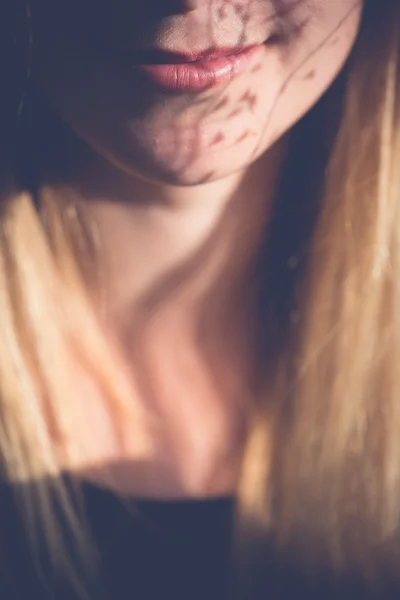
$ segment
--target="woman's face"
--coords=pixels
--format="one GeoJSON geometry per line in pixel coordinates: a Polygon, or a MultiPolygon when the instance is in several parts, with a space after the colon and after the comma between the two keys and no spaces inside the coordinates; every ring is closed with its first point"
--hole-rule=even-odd
{"type": "Polygon", "coordinates": [[[191,185],[224,177],[246,167],[266,150],[312,107],[334,79],[349,54],[358,31],[364,0],[32,0],[34,43],[34,77],[56,110],[79,136],[103,157],[124,170],[158,182],[191,185]]]}

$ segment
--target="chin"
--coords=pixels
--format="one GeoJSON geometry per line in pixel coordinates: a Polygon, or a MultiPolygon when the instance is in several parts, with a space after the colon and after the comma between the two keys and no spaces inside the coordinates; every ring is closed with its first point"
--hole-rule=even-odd
{"type": "Polygon", "coordinates": [[[165,164],[155,164],[150,168],[145,169],[135,166],[137,165],[125,166],[124,170],[133,176],[137,176],[147,180],[163,184],[186,187],[195,186],[220,180],[228,177],[246,168],[249,165],[241,160],[234,164],[220,164],[209,161],[199,162],[189,167],[176,170],[165,164]]]}
{"type": "Polygon", "coordinates": [[[243,148],[226,148],[218,151],[207,149],[188,159],[177,162],[172,152],[169,156],[148,152],[120,153],[118,157],[109,155],[105,157],[118,168],[131,176],[162,184],[178,186],[194,186],[223,179],[238,173],[246,168],[257,159],[260,153],[253,142],[243,143],[243,148]]]}

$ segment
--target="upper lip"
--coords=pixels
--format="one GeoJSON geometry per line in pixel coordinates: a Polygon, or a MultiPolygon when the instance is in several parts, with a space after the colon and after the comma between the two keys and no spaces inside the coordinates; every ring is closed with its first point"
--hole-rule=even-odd
{"type": "Polygon", "coordinates": [[[129,50],[109,48],[101,44],[96,44],[97,49],[122,59],[129,60],[138,64],[173,64],[195,62],[205,62],[238,54],[259,44],[251,44],[229,47],[211,47],[200,51],[180,52],[173,52],[156,49],[134,50],[129,50]]]}

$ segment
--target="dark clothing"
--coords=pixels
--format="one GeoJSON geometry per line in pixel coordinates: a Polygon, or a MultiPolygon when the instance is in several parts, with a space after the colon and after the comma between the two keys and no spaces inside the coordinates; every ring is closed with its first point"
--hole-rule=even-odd
{"type": "MultiPolygon", "coordinates": [[[[234,502],[229,498],[201,501],[146,501],[124,502],[108,491],[85,482],[83,486],[83,500],[90,533],[99,551],[99,561],[98,578],[90,600],[223,600],[230,543],[231,524],[234,502]]],[[[75,600],[76,594],[68,585],[51,576],[49,565],[44,556],[44,577],[40,576],[31,551],[12,493],[8,487],[3,486],[0,491],[0,600],[75,600]]]]}
{"type": "MultiPolygon", "coordinates": [[[[86,483],[83,486],[84,509],[89,521],[89,527],[99,550],[100,569],[90,599],[95,600],[229,600],[235,595],[227,588],[229,555],[231,540],[234,500],[227,498],[199,501],[179,501],[175,502],[147,501],[123,502],[110,492],[86,483]]],[[[1,543],[0,552],[0,600],[75,600],[77,595],[66,582],[59,581],[50,571],[42,578],[34,561],[9,488],[3,486],[0,493],[1,543]]],[[[370,598],[363,586],[355,581],[340,582],[328,577],[310,580],[284,565],[271,550],[265,554],[264,582],[267,592],[261,596],[267,600],[366,600],[370,598]]],[[[376,596],[381,600],[394,600],[400,598],[400,588],[389,587],[376,596]]],[[[253,594],[249,592],[244,600],[252,600],[253,594]]]]}

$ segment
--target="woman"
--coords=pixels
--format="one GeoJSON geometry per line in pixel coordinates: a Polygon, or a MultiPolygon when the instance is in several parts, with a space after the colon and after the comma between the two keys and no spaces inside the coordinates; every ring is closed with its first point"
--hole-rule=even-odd
{"type": "Polygon", "coordinates": [[[3,8],[5,68],[2,104],[2,216],[0,228],[0,367],[2,491],[2,598],[206,598],[398,598],[400,484],[399,321],[399,174],[400,128],[399,3],[395,0],[152,0],[33,1],[25,7],[10,1],[3,8]]]}

